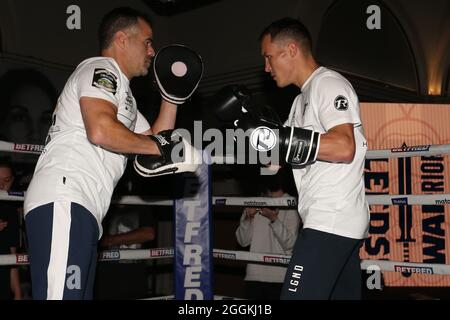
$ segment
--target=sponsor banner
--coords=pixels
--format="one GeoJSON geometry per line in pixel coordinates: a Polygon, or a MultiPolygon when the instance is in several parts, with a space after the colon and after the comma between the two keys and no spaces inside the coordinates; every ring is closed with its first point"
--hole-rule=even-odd
{"type": "Polygon", "coordinates": [[[211,231],[212,226],[211,217],[211,208],[212,202],[210,186],[210,168],[208,164],[203,163],[196,174],[183,174],[177,175],[177,184],[178,192],[181,196],[175,200],[174,210],[175,232],[175,298],[178,300],[211,300],[214,298],[213,293],[213,279],[212,268],[213,258],[212,254],[211,231]]]}
{"type": "Polygon", "coordinates": [[[107,250],[99,252],[98,257],[99,260],[104,261],[119,261],[121,257],[120,255],[120,251],[118,250],[107,250]]]}
{"type": "Polygon", "coordinates": [[[430,274],[434,274],[433,269],[434,268],[428,267],[414,267],[408,266],[396,265],[395,264],[394,269],[397,272],[407,273],[430,274]]]}
{"type": "Polygon", "coordinates": [[[41,153],[44,149],[44,145],[25,144],[14,144],[14,146],[13,150],[16,151],[22,152],[41,153]]]}
{"type": "Polygon", "coordinates": [[[400,148],[391,148],[391,152],[394,153],[401,153],[416,152],[420,152],[429,151],[431,146],[429,145],[418,146],[414,146],[408,147],[405,142],[400,148]]]}
{"type": "Polygon", "coordinates": [[[24,197],[25,194],[24,191],[9,191],[6,193],[10,196],[20,197],[24,197]]]}
{"type": "Polygon", "coordinates": [[[224,198],[220,197],[215,197],[217,198],[213,198],[215,205],[240,206],[247,207],[269,207],[273,206],[280,207],[296,207],[297,203],[296,198],[292,197],[281,197],[277,198],[263,197],[245,197],[247,198],[239,197],[228,197],[224,198]]]}
{"type": "Polygon", "coordinates": [[[16,254],[16,263],[19,264],[28,264],[29,262],[29,256],[26,254],[16,254]]]}
{"type": "Polygon", "coordinates": [[[173,257],[174,253],[174,249],[172,248],[158,248],[156,249],[150,249],[150,257],[173,257]]]}
{"type": "Polygon", "coordinates": [[[404,197],[399,197],[401,198],[392,198],[391,200],[393,205],[408,205],[408,198],[404,197]]]}
{"type": "Polygon", "coordinates": [[[270,263],[274,263],[286,265],[289,264],[290,259],[281,257],[271,256],[264,256],[263,259],[264,262],[270,263]]]}
{"type": "Polygon", "coordinates": [[[215,205],[226,205],[226,203],[227,199],[216,199],[215,201],[215,205]]]}
{"type": "MultiPolygon", "coordinates": [[[[450,180],[450,155],[429,155],[417,154],[420,156],[365,160],[365,175],[366,195],[399,195],[391,199],[393,205],[371,205],[371,218],[369,234],[361,251],[361,259],[385,260],[434,264],[450,264],[449,252],[450,244],[450,229],[449,202],[444,195],[449,193],[450,180]],[[434,205],[412,205],[406,195],[428,195],[437,194],[442,199],[436,199],[434,205]]],[[[431,150],[430,145],[441,145],[448,144],[450,140],[450,127],[447,122],[450,117],[450,105],[428,104],[405,104],[361,103],[361,114],[368,143],[369,150],[387,149],[397,156],[403,153],[409,156],[413,153],[431,150]]],[[[450,276],[435,275],[432,268],[402,266],[400,262],[394,270],[401,272],[384,272],[385,286],[450,286],[450,276]]]]}
{"type": "Polygon", "coordinates": [[[450,199],[445,198],[443,199],[439,199],[435,200],[435,204],[438,205],[446,205],[450,204],[450,199]]]}
{"type": "Polygon", "coordinates": [[[231,253],[217,252],[213,252],[213,253],[214,258],[223,259],[232,260],[236,260],[237,258],[235,253],[231,253]]]}

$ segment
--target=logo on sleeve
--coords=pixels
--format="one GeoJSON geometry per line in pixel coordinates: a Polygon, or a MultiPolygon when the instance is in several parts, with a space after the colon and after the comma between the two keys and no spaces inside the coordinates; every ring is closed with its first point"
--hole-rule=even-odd
{"type": "Polygon", "coordinates": [[[92,85],[93,86],[111,93],[116,94],[117,90],[117,76],[115,75],[111,72],[105,69],[101,69],[97,68],[96,70],[95,68],[92,85]]]}
{"type": "Polygon", "coordinates": [[[339,111],[344,111],[348,109],[348,101],[346,97],[339,95],[339,97],[338,95],[334,101],[334,104],[335,108],[339,111]]]}
{"type": "Polygon", "coordinates": [[[134,108],[134,101],[133,97],[130,92],[127,91],[126,94],[127,95],[125,99],[125,109],[130,112],[132,112],[134,108]]]}

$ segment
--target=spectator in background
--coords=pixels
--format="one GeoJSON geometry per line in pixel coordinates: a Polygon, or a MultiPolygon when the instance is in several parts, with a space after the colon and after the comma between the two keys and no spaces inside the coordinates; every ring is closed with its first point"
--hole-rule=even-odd
{"type": "MultiPolygon", "coordinates": [[[[19,205],[14,202],[0,202],[0,254],[15,254],[19,245],[19,215],[18,211],[19,205]]],[[[13,299],[18,300],[22,300],[22,294],[20,286],[19,271],[17,266],[10,266],[0,265],[0,300],[8,300],[13,299]]],[[[0,191],[10,191],[14,181],[14,173],[11,163],[5,159],[0,159],[0,191]]]]}
{"type": "MultiPolygon", "coordinates": [[[[300,223],[300,219],[298,213],[295,209],[281,209],[274,207],[257,208],[251,207],[245,208],[241,217],[239,226],[236,231],[236,237],[239,244],[244,247],[250,246],[250,252],[261,253],[287,255],[291,255],[293,246],[296,240],[300,223]]],[[[286,271],[286,266],[265,265],[249,263],[247,267],[245,281],[246,281],[245,290],[246,298],[253,299],[278,300],[280,295],[286,271]]],[[[264,188],[263,196],[270,197],[280,197],[289,196],[283,188],[283,183],[279,172],[276,176],[267,176],[264,188]]]]}
{"type": "MultiPolygon", "coordinates": [[[[148,206],[133,206],[117,205],[112,207],[107,217],[104,222],[104,234],[100,242],[100,246],[104,249],[119,249],[123,250],[130,249],[143,249],[150,248],[155,237],[155,227],[154,218],[150,209],[148,206]]],[[[145,260],[124,260],[122,261],[100,262],[98,265],[95,289],[95,299],[140,299],[148,297],[148,279],[147,264],[145,260]]]]}

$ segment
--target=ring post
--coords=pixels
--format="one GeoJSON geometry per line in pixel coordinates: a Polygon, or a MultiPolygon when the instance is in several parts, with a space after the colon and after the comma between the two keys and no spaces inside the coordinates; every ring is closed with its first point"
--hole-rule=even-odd
{"type": "Polygon", "coordinates": [[[178,194],[183,195],[174,201],[175,247],[174,245],[175,263],[174,269],[175,297],[176,300],[212,300],[214,296],[213,293],[213,275],[212,268],[213,260],[211,238],[211,228],[212,224],[211,215],[211,208],[212,202],[210,182],[210,165],[203,161],[195,175],[182,174],[176,180],[178,194]]]}

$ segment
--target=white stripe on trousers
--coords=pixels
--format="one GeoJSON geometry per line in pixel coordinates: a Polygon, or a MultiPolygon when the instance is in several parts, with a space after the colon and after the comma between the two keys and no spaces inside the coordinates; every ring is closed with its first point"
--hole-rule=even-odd
{"type": "Polygon", "coordinates": [[[53,215],[52,236],[50,257],[49,264],[47,271],[48,282],[47,295],[47,300],[62,300],[64,292],[69,248],[71,217],[71,202],[54,202],[53,215]]]}

